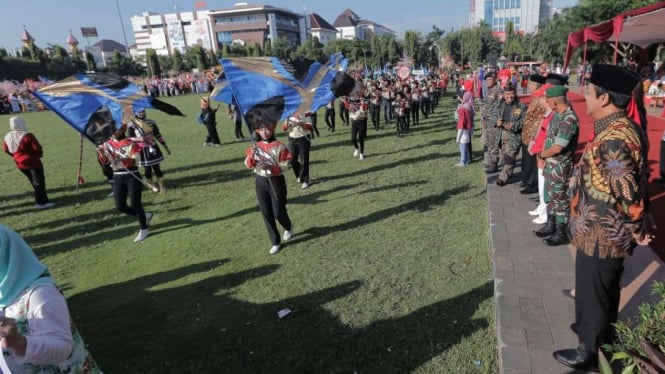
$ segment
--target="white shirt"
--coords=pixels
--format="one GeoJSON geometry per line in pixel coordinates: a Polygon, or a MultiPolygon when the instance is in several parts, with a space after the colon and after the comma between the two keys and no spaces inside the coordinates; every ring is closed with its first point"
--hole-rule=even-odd
{"type": "MultiPolygon", "coordinates": [[[[71,352],[73,344],[70,322],[70,317],[65,298],[55,286],[41,285],[34,290],[30,296],[27,316],[29,332],[26,336],[27,342],[26,353],[24,357],[16,356],[11,349],[2,349],[8,353],[3,356],[13,374],[20,374],[26,372],[22,365],[26,363],[54,365],[65,364],[71,352]]],[[[4,316],[12,318],[18,317],[19,311],[22,307],[20,301],[25,292],[17,298],[15,303],[8,306],[4,309],[4,316]]]]}

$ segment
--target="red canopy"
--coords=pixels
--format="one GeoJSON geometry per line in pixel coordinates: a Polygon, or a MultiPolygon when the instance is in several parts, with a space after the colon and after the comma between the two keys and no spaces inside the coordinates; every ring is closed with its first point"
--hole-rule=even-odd
{"type": "MultiPolygon", "coordinates": [[[[620,42],[634,44],[643,48],[655,43],[665,42],[665,0],[655,4],[619,14],[611,19],[595,25],[589,26],[569,34],[564,64],[564,71],[569,63],[575,48],[585,44],[589,40],[600,43],[605,41],[612,40],[617,44],[620,42]]],[[[616,62],[616,51],[615,53],[615,64],[616,62]]]]}

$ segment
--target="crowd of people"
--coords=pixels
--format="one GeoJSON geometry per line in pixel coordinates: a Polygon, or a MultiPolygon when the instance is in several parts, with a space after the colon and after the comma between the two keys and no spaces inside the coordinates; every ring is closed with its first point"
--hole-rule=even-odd
{"type": "MultiPolygon", "coordinates": [[[[499,188],[514,182],[514,170],[520,153],[522,194],[539,194],[539,203],[529,214],[536,217],[532,222],[543,225],[532,233],[550,247],[571,243],[576,248],[575,283],[575,320],[572,326],[579,338],[578,348],[554,351],[554,359],[572,368],[591,369],[597,365],[599,347],[613,340],[613,324],[617,318],[622,265],[635,246],[649,244],[654,234],[648,211],[646,117],[641,99],[642,81],[637,74],[618,66],[597,64],[590,69],[589,87],[585,95],[588,113],[594,120],[592,135],[577,163],[574,157],[580,135],[580,121],[568,99],[567,76],[542,70],[521,75],[531,99],[527,106],[518,97],[518,83],[500,69],[482,68],[467,76],[444,73],[421,77],[382,77],[370,79],[359,74],[347,75],[333,82],[333,90],[340,103],[340,119],[350,130],[353,157],[363,160],[367,157],[365,147],[369,121],[375,131],[394,127],[396,137],[403,137],[434,113],[450,84],[455,88],[459,105],[455,111],[460,158],[456,166],[464,167],[473,162],[472,144],[478,120],[483,148],[483,163],[487,174],[496,175],[494,182],[499,188]]],[[[287,211],[287,167],[291,166],[296,180],[304,190],[312,184],[309,159],[313,138],[318,134],[315,112],[295,113],[284,122],[282,128],[288,135],[287,145],[276,138],[276,130],[284,102],[275,97],[251,109],[244,116],[252,132],[253,142],[245,152],[245,166],[255,174],[255,187],[258,204],[270,241],[269,254],[277,254],[294,234],[294,226],[287,211]],[[280,236],[277,223],[285,230],[280,236]]],[[[138,219],[139,232],[134,241],[139,243],[149,235],[149,224],[154,214],[143,209],[141,196],[144,186],[165,192],[160,162],[164,159],[160,147],[171,153],[156,123],[146,118],[145,110],[137,110],[131,119],[98,148],[100,164],[110,166],[116,210],[138,219]],[[138,167],[145,169],[144,180],[138,167]]],[[[20,117],[12,117],[3,147],[34,186],[36,208],[53,207],[46,195],[40,145],[20,117]]],[[[216,128],[215,112],[206,96],[201,99],[201,118],[209,132],[204,145],[221,145],[216,128]]],[[[325,107],[325,120],[329,131],[336,131],[335,104],[333,99],[325,107]]],[[[227,111],[236,121],[236,138],[243,138],[236,106],[227,111]]],[[[10,345],[16,354],[28,355],[21,347],[10,345]]],[[[0,332],[5,321],[0,318],[0,332]]]]}

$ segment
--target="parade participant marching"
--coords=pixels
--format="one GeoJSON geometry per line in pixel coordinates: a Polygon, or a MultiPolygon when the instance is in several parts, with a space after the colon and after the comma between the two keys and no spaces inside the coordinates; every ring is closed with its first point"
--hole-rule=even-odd
{"type": "Polygon", "coordinates": [[[246,113],[245,118],[248,125],[253,128],[258,136],[255,142],[245,152],[246,157],[244,162],[246,167],[253,170],[255,174],[255,188],[257,198],[264,222],[270,238],[271,243],[270,254],[277,254],[281,248],[281,240],[288,240],[293,236],[292,225],[286,208],[287,200],[287,187],[283,173],[292,157],[287,147],[280,141],[275,138],[275,131],[276,125],[284,106],[284,101],[281,96],[273,99],[269,99],[251,109],[246,113]],[[285,229],[282,239],[277,229],[276,220],[285,229]]]}
{"type": "Polygon", "coordinates": [[[367,101],[363,96],[363,92],[360,82],[356,82],[355,89],[350,95],[346,105],[349,112],[349,117],[351,121],[351,140],[354,147],[353,157],[357,156],[360,160],[364,160],[364,142],[367,135],[367,114],[369,106],[367,101]]]}
{"type": "Polygon", "coordinates": [[[516,159],[521,147],[521,135],[523,118],[526,111],[524,104],[517,100],[516,87],[511,84],[507,84],[502,94],[502,99],[495,109],[492,120],[497,126],[495,140],[498,144],[495,146],[503,155],[503,166],[500,174],[495,183],[499,186],[505,186],[509,181],[513,173],[515,167],[516,159]]]}
{"type": "Polygon", "coordinates": [[[326,104],[325,109],[325,116],[324,116],[327,127],[329,131],[334,132],[335,132],[335,123],[336,121],[335,117],[334,98],[333,100],[326,104]]]}
{"type": "Polygon", "coordinates": [[[130,138],[125,138],[126,125],[122,125],[114,134],[111,139],[101,144],[97,149],[99,162],[103,164],[109,164],[113,170],[113,195],[116,209],[120,212],[137,218],[139,222],[139,234],[135,237],[134,242],[139,242],[144,240],[150,233],[148,227],[149,222],[153,217],[153,213],[145,213],[142,203],[142,190],[144,186],[138,166],[137,159],[141,157],[141,147],[137,142],[130,138]],[[130,201],[130,206],[126,205],[128,196],[130,201]]]}
{"type": "Polygon", "coordinates": [[[216,113],[219,108],[219,103],[215,109],[212,109],[209,103],[209,99],[205,97],[201,99],[201,113],[200,115],[204,125],[205,125],[207,132],[206,140],[202,146],[212,146],[217,147],[221,146],[221,142],[217,130],[216,113]]]}
{"type": "Polygon", "coordinates": [[[567,227],[570,201],[567,192],[568,183],[573,171],[573,160],[574,152],[577,146],[579,131],[579,120],[569,103],[566,96],[568,89],[563,86],[553,86],[545,91],[547,105],[554,111],[554,116],[548,127],[544,148],[537,157],[545,160],[545,167],[544,171],[547,209],[548,215],[546,225],[539,230],[533,231],[535,235],[542,238],[544,243],[550,246],[556,246],[568,243],[567,227]]]}
{"type": "Polygon", "coordinates": [[[164,139],[155,121],[146,118],[145,109],[141,109],[136,112],[134,117],[127,125],[127,136],[141,143],[142,148],[139,166],[144,167],[146,183],[153,190],[152,186],[158,186],[160,192],[166,192],[166,189],[160,164],[165,159],[158,144],[163,146],[170,156],[171,152],[164,139]],[[153,171],[155,176],[153,181],[153,171]]]}
{"type": "Polygon", "coordinates": [[[497,85],[495,72],[492,72],[485,75],[486,90],[486,94],[483,98],[481,109],[482,139],[482,143],[484,148],[484,164],[487,173],[493,173],[498,171],[498,164],[499,149],[496,147],[498,143],[496,139],[497,128],[491,120],[492,114],[494,107],[501,98],[501,88],[497,85]]]}
{"type": "Polygon", "coordinates": [[[301,188],[306,189],[310,184],[309,174],[311,139],[313,127],[311,123],[311,112],[308,112],[303,115],[296,115],[292,116],[285,121],[282,128],[284,131],[288,131],[288,149],[292,156],[291,164],[298,182],[302,183],[301,188]]]}
{"type": "Polygon", "coordinates": [[[576,249],[575,270],[575,326],[579,343],[577,348],[554,351],[553,356],[558,362],[571,368],[587,370],[596,369],[599,349],[605,344],[612,344],[615,335],[613,325],[617,321],[621,286],[620,282],[625,258],[631,255],[636,245],[648,245],[654,237],[654,226],[647,208],[649,201],[647,177],[647,149],[645,135],[638,125],[629,118],[626,111],[631,101],[631,93],[640,77],[628,70],[614,65],[595,64],[591,72],[588,89],[585,94],[588,114],[594,119],[593,139],[588,143],[573,174],[569,192],[571,197],[570,224],[571,242],[576,249]]]}

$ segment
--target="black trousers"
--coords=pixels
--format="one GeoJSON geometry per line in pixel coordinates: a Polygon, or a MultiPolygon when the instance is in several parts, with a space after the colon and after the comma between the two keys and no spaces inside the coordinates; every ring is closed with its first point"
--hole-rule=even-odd
{"type": "Polygon", "coordinates": [[[613,342],[614,336],[614,329],[612,325],[617,321],[620,296],[620,280],[623,270],[623,259],[604,259],[598,258],[597,253],[593,256],[589,256],[577,249],[575,265],[575,321],[578,333],[579,349],[595,356],[599,348],[604,344],[613,342]]]}
{"type": "Polygon", "coordinates": [[[340,117],[344,125],[348,125],[350,124],[349,117],[349,111],[344,105],[342,101],[340,101],[339,106],[340,113],[340,117]]]}
{"type": "Polygon", "coordinates": [[[367,135],[367,118],[362,120],[354,120],[351,125],[351,137],[352,143],[355,149],[359,149],[359,151],[362,155],[364,152],[364,141],[367,135]]]}
{"type": "Polygon", "coordinates": [[[335,129],[335,120],[336,122],[335,116],[335,112],[334,108],[332,109],[326,109],[325,114],[325,121],[327,125],[329,130],[334,131],[335,129]]]}
{"type": "Polygon", "coordinates": [[[207,124],[206,122],[205,126],[207,130],[208,134],[207,134],[205,142],[208,143],[217,144],[221,144],[221,142],[216,128],[216,124],[207,124]]]}
{"type": "Polygon", "coordinates": [[[49,202],[46,191],[45,182],[45,177],[43,167],[39,167],[41,168],[27,169],[29,170],[19,169],[29,180],[33,188],[34,192],[34,196],[36,204],[44,204],[49,202]]]}
{"type": "Polygon", "coordinates": [[[141,181],[141,175],[138,170],[134,170],[132,173],[116,174],[113,175],[113,190],[116,209],[120,212],[138,218],[140,229],[146,229],[147,225],[145,213],[142,203],[142,195],[143,185],[141,181]],[[129,197],[130,205],[127,204],[127,197],[129,197]]]}
{"type": "Polygon", "coordinates": [[[320,135],[320,133],[317,126],[318,118],[317,112],[312,112],[311,117],[311,122],[314,132],[318,138],[320,135]]]}
{"type": "Polygon", "coordinates": [[[370,104],[369,111],[371,118],[372,124],[375,130],[379,130],[380,114],[380,104],[370,104]]]}
{"type": "Polygon", "coordinates": [[[527,146],[523,144],[522,147],[522,160],[521,164],[522,176],[522,182],[528,187],[537,188],[538,184],[538,178],[537,159],[536,155],[531,155],[527,150],[527,146]]]}
{"type": "Polygon", "coordinates": [[[163,173],[161,169],[160,164],[155,164],[153,165],[144,167],[144,174],[147,179],[151,179],[153,175],[153,170],[155,175],[158,178],[163,178],[163,173]]]}
{"type": "Polygon", "coordinates": [[[244,136],[242,132],[242,118],[238,118],[240,119],[235,120],[234,124],[234,128],[236,139],[240,139],[244,138],[244,136]]]}
{"type": "Polygon", "coordinates": [[[291,230],[292,225],[286,209],[287,197],[287,189],[284,175],[268,177],[257,176],[255,178],[255,184],[256,194],[262,216],[271,241],[272,246],[281,244],[281,238],[276,225],[276,219],[285,230],[291,230]]]}
{"type": "Polygon", "coordinates": [[[292,159],[291,164],[296,177],[300,179],[300,183],[309,182],[309,170],[311,141],[309,135],[297,138],[288,137],[288,147],[289,151],[292,155],[292,159]]]}
{"type": "Polygon", "coordinates": [[[413,125],[417,125],[419,124],[420,112],[420,102],[418,101],[412,101],[411,104],[411,113],[410,113],[412,118],[411,123],[413,123],[413,125]]]}

